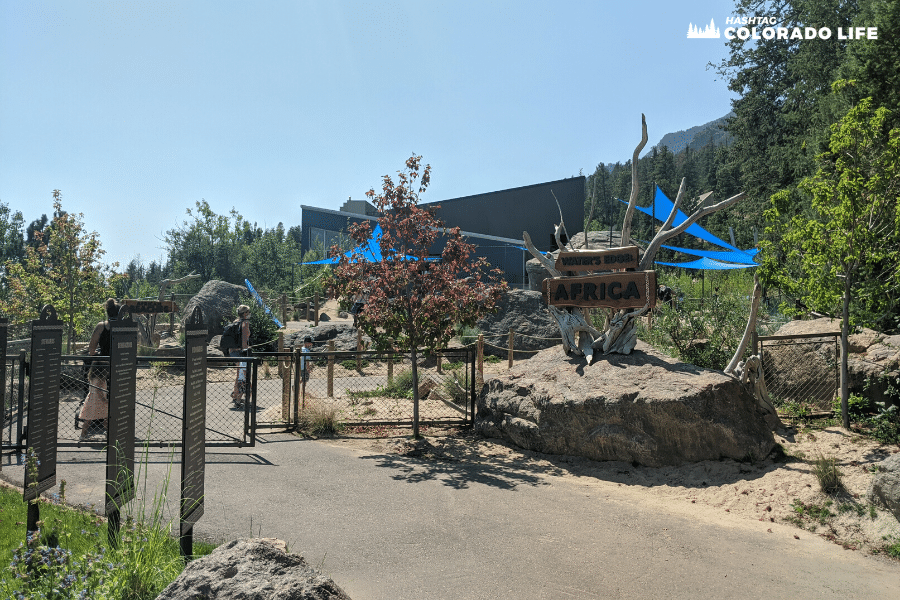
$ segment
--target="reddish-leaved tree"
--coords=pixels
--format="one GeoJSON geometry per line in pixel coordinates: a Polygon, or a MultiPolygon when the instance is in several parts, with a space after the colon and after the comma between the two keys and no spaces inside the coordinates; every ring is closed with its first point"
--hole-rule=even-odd
{"type": "MultiPolygon", "coordinates": [[[[380,248],[382,261],[369,263],[358,250],[343,257],[335,269],[336,293],[341,296],[368,295],[366,305],[357,318],[359,326],[381,349],[396,346],[410,353],[412,362],[414,436],[418,437],[419,406],[417,354],[421,349],[430,352],[446,347],[458,325],[473,326],[480,317],[495,310],[497,302],[507,287],[498,269],[490,269],[485,258],[473,258],[474,246],[464,240],[458,227],[447,229],[432,212],[418,206],[420,196],[430,183],[431,165],[422,166],[421,157],[414,154],[406,162],[405,169],[398,172],[396,184],[389,175],[384,175],[381,194],[370,189],[366,194],[377,207],[382,234],[379,240],[373,240],[380,248]],[[430,252],[441,237],[445,242],[439,258],[430,256],[430,252]]],[[[350,227],[350,235],[360,246],[368,242],[372,233],[370,222],[364,222],[350,227]]]]}

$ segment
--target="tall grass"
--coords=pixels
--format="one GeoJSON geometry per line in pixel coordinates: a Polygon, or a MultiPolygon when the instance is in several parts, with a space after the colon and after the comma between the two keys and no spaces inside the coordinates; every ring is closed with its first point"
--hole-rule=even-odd
{"type": "MultiPolygon", "coordinates": [[[[66,505],[62,483],[60,495],[49,500],[39,499],[41,515],[39,530],[26,536],[27,503],[22,500],[20,491],[10,488],[0,488],[0,564],[10,565],[0,571],[0,591],[6,591],[6,598],[128,600],[152,600],[181,573],[184,565],[177,540],[172,536],[178,521],[165,517],[165,505],[171,472],[171,459],[165,481],[149,503],[146,471],[147,449],[139,465],[137,481],[142,481],[142,497],[123,508],[124,521],[112,545],[108,541],[106,521],[98,515],[66,505]]],[[[194,556],[207,554],[215,548],[210,544],[194,544],[194,556]]],[[[36,464],[36,456],[28,459],[36,464]]]]}

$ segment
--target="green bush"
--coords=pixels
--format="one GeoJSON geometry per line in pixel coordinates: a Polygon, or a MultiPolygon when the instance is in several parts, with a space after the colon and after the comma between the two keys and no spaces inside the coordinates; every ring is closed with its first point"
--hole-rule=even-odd
{"type": "Polygon", "coordinates": [[[749,313],[747,302],[731,296],[720,296],[706,299],[701,306],[673,308],[664,304],[654,316],[652,329],[641,326],[638,331],[639,337],[646,342],[671,354],[681,360],[702,367],[714,369],[724,369],[741,340],[749,313]]]}

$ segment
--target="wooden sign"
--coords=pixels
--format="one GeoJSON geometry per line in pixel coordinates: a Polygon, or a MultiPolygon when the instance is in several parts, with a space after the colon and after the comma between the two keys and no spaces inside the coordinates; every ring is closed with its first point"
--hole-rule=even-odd
{"type": "Polygon", "coordinates": [[[177,304],[173,301],[139,300],[126,299],[123,304],[128,307],[131,314],[142,314],[171,313],[177,311],[177,304]]]}
{"type": "Polygon", "coordinates": [[[562,277],[545,279],[543,283],[545,296],[551,305],[589,308],[594,307],[606,307],[618,309],[629,308],[640,308],[649,302],[651,308],[656,305],[656,271],[631,271],[572,277],[562,277]]]}
{"type": "Polygon", "coordinates": [[[619,247],[605,250],[572,252],[560,252],[556,260],[555,268],[560,271],[606,271],[630,269],[636,269],[638,265],[639,250],[637,246],[619,247]]]}

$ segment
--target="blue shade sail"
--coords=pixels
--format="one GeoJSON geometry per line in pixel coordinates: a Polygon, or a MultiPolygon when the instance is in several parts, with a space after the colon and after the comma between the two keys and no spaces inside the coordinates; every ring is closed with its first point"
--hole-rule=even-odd
{"type": "Polygon", "coordinates": [[[692,269],[715,270],[724,270],[735,269],[752,268],[759,265],[741,264],[727,263],[704,257],[694,261],[678,263],[658,262],[654,264],[692,269]]]}

